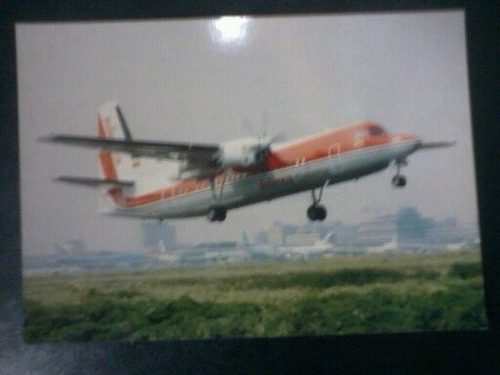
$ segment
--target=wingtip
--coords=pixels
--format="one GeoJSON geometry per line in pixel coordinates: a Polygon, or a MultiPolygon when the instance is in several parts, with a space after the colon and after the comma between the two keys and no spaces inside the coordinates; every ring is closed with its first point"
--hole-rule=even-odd
{"type": "Polygon", "coordinates": [[[444,141],[443,143],[443,147],[449,147],[454,146],[457,142],[457,140],[451,140],[447,141],[444,141]]]}
{"type": "Polygon", "coordinates": [[[441,142],[444,144],[442,145],[449,146],[454,146],[457,142],[457,140],[455,139],[451,140],[449,140],[441,142]]]}

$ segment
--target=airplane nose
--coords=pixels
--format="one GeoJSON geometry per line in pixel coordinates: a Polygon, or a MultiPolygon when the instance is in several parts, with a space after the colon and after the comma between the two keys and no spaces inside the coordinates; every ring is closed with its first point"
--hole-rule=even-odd
{"type": "Polygon", "coordinates": [[[421,147],[422,143],[422,141],[420,137],[416,135],[410,134],[394,134],[396,135],[392,135],[392,143],[403,143],[410,144],[411,146],[411,152],[415,151],[421,147]]]}

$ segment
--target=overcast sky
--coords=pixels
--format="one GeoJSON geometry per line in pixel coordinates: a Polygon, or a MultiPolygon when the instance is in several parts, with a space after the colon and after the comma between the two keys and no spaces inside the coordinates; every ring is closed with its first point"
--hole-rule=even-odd
{"type": "MultiPolygon", "coordinates": [[[[134,137],[144,139],[217,143],[248,135],[250,122],[255,132],[284,133],[288,140],[366,119],[379,121],[388,131],[414,133],[429,141],[457,139],[456,147],[413,154],[403,172],[408,178],[408,186],[398,191],[390,185],[395,168],[358,180],[335,185],[324,191],[323,200],[328,209],[328,220],[354,223],[381,214],[394,213],[403,206],[416,206],[424,216],[440,219],[455,217],[462,222],[477,222],[466,55],[464,11],[298,17],[248,18],[239,37],[231,40],[219,32],[212,19],[143,22],[43,23],[16,25],[18,75],[21,188],[23,251],[27,253],[53,251],[52,243],[84,238],[91,250],[135,251],[141,247],[140,220],[102,217],[95,213],[100,194],[97,190],[55,183],[51,180],[59,175],[98,176],[97,151],[36,142],[38,137],[51,133],[96,135],[96,110],[99,105],[113,99],[118,99],[134,137]]],[[[241,227],[251,234],[267,227],[275,220],[297,223],[306,223],[306,210],[311,202],[310,192],[230,211],[224,223],[210,223],[204,218],[175,220],[179,242],[239,240],[241,227]]]]}

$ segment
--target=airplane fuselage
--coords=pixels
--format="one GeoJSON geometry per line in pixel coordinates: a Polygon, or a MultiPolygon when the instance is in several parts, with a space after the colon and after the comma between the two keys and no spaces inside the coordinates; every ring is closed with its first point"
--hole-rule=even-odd
{"type": "MultiPolygon", "coordinates": [[[[260,164],[249,167],[233,167],[219,173],[213,178],[213,187],[209,178],[192,178],[173,182],[164,187],[137,194],[134,190],[116,186],[108,190],[107,194],[112,204],[107,214],[160,219],[204,216],[215,203],[228,209],[232,209],[301,192],[315,189],[368,175],[382,170],[389,166],[391,162],[401,160],[418,149],[422,141],[416,136],[403,134],[395,135],[387,133],[376,123],[366,122],[333,130],[293,142],[274,146],[271,151],[260,164]]],[[[111,151],[103,150],[100,154],[101,163],[108,177],[113,178],[113,163],[111,151]]]]}

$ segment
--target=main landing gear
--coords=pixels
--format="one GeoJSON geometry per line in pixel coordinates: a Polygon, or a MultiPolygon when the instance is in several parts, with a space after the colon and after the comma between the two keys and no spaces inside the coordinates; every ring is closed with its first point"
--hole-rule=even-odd
{"type": "Polygon", "coordinates": [[[393,177],[392,181],[392,185],[397,188],[403,188],[406,184],[407,181],[405,176],[400,174],[400,171],[401,167],[407,165],[407,161],[404,159],[398,159],[394,162],[397,168],[397,172],[395,176],[393,177]]]}
{"type": "Polygon", "coordinates": [[[213,177],[209,179],[213,197],[213,203],[210,207],[207,216],[208,220],[212,222],[218,221],[221,222],[225,220],[227,215],[227,210],[224,206],[220,204],[225,183],[226,173],[224,173],[221,186],[220,192],[218,198],[215,190],[215,182],[213,177]]]}
{"type": "Polygon", "coordinates": [[[316,197],[315,189],[313,189],[311,193],[312,193],[313,203],[307,210],[307,214],[308,218],[312,221],[322,221],[326,218],[327,214],[327,210],[323,205],[319,204],[321,199],[324,187],[328,185],[329,181],[328,179],[324,185],[320,187],[319,195],[320,196],[316,197]]]}

